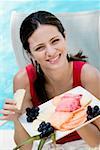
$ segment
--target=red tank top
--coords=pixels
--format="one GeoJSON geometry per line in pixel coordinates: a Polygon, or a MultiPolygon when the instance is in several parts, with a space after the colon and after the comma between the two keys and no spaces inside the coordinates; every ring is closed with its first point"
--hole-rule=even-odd
{"type": "MultiPolygon", "coordinates": [[[[40,102],[35,90],[34,83],[36,79],[36,71],[35,67],[31,64],[27,66],[26,65],[26,69],[28,76],[30,84],[30,92],[32,97],[34,97],[32,100],[33,105],[36,106],[40,105],[42,103],[40,102]]],[[[83,66],[85,63],[86,62],[78,61],[73,61],[73,88],[78,86],[82,86],[81,81],[81,77],[80,79],[81,74],[81,70],[83,66]]],[[[76,131],[72,133],[57,141],[57,144],[64,144],[64,143],[72,141],[81,139],[81,138],[76,131]]]]}

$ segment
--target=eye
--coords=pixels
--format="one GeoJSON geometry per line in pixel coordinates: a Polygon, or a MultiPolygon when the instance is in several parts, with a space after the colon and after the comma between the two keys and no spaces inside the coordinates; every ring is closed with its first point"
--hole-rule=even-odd
{"type": "Polygon", "coordinates": [[[42,51],[46,48],[43,46],[39,46],[41,47],[38,47],[34,50],[37,51],[42,51]]]}
{"type": "Polygon", "coordinates": [[[52,41],[52,45],[53,44],[59,43],[57,42],[61,39],[55,39],[52,41]]]}

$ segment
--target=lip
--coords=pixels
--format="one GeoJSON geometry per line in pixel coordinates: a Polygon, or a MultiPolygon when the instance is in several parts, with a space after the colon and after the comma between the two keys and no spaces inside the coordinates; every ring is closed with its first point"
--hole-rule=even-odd
{"type": "Polygon", "coordinates": [[[48,60],[47,61],[52,64],[56,64],[58,62],[61,55],[60,54],[55,57],[48,60]]]}

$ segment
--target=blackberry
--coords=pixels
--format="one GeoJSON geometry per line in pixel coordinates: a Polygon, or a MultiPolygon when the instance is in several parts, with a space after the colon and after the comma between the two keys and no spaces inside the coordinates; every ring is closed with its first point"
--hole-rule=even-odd
{"type": "Polygon", "coordinates": [[[40,138],[46,137],[50,135],[50,134],[54,132],[54,129],[49,122],[47,123],[46,123],[43,121],[39,126],[38,131],[42,133],[40,133],[40,138]]]}
{"type": "Polygon", "coordinates": [[[87,110],[87,114],[90,115],[92,114],[92,111],[87,110]]]}
{"type": "Polygon", "coordinates": [[[100,110],[99,106],[95,105],[93,108],[93,116],[95,117],[99,115],[100,113],[99,114],[100,110]]]}
{"type": "Polygon", "coordinates": [[[46,124],[44,120],[43,122],[38,126],[42,128],[45,127],[46,124]]]}
{"type": "Polygon", "coordinates": [[[40,138],[43,138],[44,136],[42,132],[40,134],[40,138]]]}
{"type": "Polygon", "coordinates": [[[31,109],[32,114],[33,113],[35,112],[35,108],[33,106],[31,109]]]}
{"type": "Polygon", "coordinates": [[[43,136],[46,136],[47,134],[47,130],[43,130],[42,132],[43,136]]]}
{"type": "Polygon", "coordinates": [[[48,128],[52,126],[51,125],[48,121],[46,124],[47,129],[48,128]]]}
{"type": "Polygon", "coordinates": [[[100,110],[99,106],[95,105],[93,108],[90,106],[87,107],[87,120],[90,120],[99,115],[100,115],[100,110]]]}
{"type": "Polygon", "coordinates": [[[42,128],[40,126],[38,129],[39,132],[42,132],[42,128]]]}
{"type": "Polygon", "coordinates": [[[52,133],[54,132],[54,128],[52,126],[48,128],[48,131],[52,133]]]}
{"type": "Polygon", "coordinates": [[[33,122],[33,119],[31,117],[27,117],[27,122],[33,122]]]}
{"type": "Polygon", "coordinates": [[[87,117],[87,121],[91,120],[92,118],[93,120],[93,115],[88,115],[87,117]]]}
{"type": "Polygon", "coordinates": [[[100,109],[97,113],[97,116],[100,115],[100,109]]]}
{"type": "Polygon", "coordinates": [[[31,109],[32,108],[27,107],[29,108],[26,108],[26,112],[29,113],[31,109]]]}
{"type": "Polygon", "coordinates": [[[87,108],[87,115],[92,115],[92,108],[93,107],[89,106],[87,108]]]}
{"type": "Polygon", "coordinates": [[[98,112],[99,110],[99,106],[95,105],[94,108],[94,110],[98,112]]]}
{"type": "Polygon", "coordinates": [[[31,112],[28,114],[28,116],[33,117],[35,117],[35,113],[31,112]]]}
{"type": "Polygon", "coordinates": [[[39,114],[39,112],[34,112],[34,116],[38,116],[39,114]]]}
{"type": "Polygon", "coordinates": [[[35,107],[29,108],[30,107],[26,108],[27,121],[30,122],[31,122],[36,119],[39,114],[39,107],[35,107]],[[30,120],[30,118],[31,118],[31,119],[30,120]]]}
{"type": "Polygon", "coordinates": [[[87,108],[87,110],[92,111],[92,107],[89,105],[87,108]]]}
{"type": "Polygon", "coordinates": [[[94,108],[92,111],[92,115],[95,117],[97,113],[97,112],[94,108]]]}
{"type": "Polygon", "coordinates": [[[35,111],[38,112],[39,111],[39,107],[35,107],[35,111]]]}

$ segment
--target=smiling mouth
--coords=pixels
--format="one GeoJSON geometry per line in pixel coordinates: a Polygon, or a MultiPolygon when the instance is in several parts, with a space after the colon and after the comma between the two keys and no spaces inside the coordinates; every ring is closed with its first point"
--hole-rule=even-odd
{"type": "Polygon", "coordinates": [[[54,64],[58,63],[59,59],[61,56],[61,54],[59,54],[59,55],[51,59],[47,60],[49,63],[54,64]]]}

